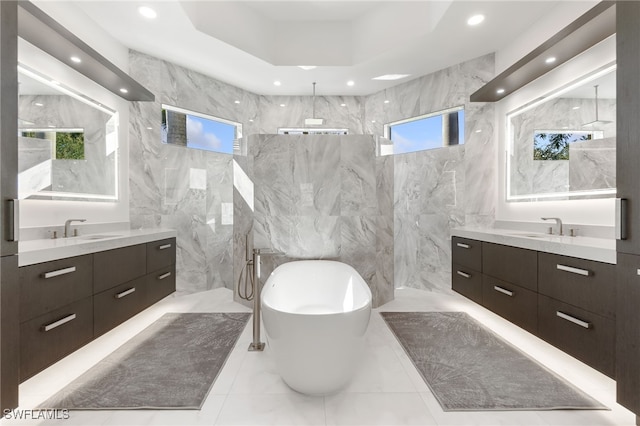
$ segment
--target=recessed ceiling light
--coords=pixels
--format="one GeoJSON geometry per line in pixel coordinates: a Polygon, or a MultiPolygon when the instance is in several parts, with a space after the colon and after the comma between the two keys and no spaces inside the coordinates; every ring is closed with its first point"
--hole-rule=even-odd
{"type": "Polygon", "coordinates": [[[147,128],[147,130],[152,130],[153,128],[149,126],[145,128],[147,128]]]}
{"type": "Polygon", "coordinates": [[[311,70],[316,68],[318,66],[306,65],[302,65],[298,66],[298,67],[304,70],[311,70]]]}
{"type": "Polygon", "coordinates": [[[281,82],[278,80],[277,80],[272,83],[276,86],[281,86],[281,82]]]}
{"type": "Polygon", "coordinates": [[[349,86],[354,86],[355,84],[356,83],[352,80],[348,80],[346,84],[349,86]]]}
{"type": "Polygon", "coordinates": [[[280,107],[284,107],[287,105],[285,104],[280,104],[280,107]]]}
{"type": "Polygon", "coordinates": [[[384,104],[388,104],[391,102],[388,100],[384,100],[384,104]]]}
{"type": "Polygon", "coordinates": [[[249,119],[249,122],[254,122],[254,120],[253,119],[249,119]]]}
{"type": "Polygon", "coordinates": [[[550,64],[555,62],[556,61],[556,57],[548,57],[545,61],[545,63],[550,64]]]}
{"type": "Polygon", "coordinates": [[[151,8],[147,6],[142,6],[138,8],[138,12],[144,17],[148,19],[153,19],[157,17],[157,13],[151,8]]]}
{"type": "Polygon", "coordinates": [[[496,90],[496,93],[499,94],[503,94],[505,91],[505,89],[501,88],[500,88],[496,90]]]}
{"type": "Polygon", "coordinates": [[[580,106],[575,106],[571,109],[576,110],[580,109],[580,106]]]}
{"type": "Polygon", "coordinates": [[[70,59],[72,62],[77,63],[81,63],[82,61],[79,57],[75,56],[71,56],[70,59]]]}
{"type": "Polygon", "coordinates": [[[235,100],[234,103],[236,104],[240,104],[240,101],[239,100],[235,100]]]}
{"type": "Polygon", "coordinates": [[[467,24],[471,26],[474,26],[479,24],[483,22],[485,18],[484,15],[480,14],[476,14],[478,15],[471,16],[467,21],[467,24]]]}
{"type": "Polygon", "coordinates": [[[382,75],[377,77],[371,78],[374,80],[396,80],[404,78],[409,76],[409,74],[385,74],[387,75],[382,75]]]}
{"type": "Polygon", "coordinates": [[[124,88],[120,88],[119,91],[124,94],[128,93],[128,89],[124,88]]]}
{"type": "Polygon", "coordinates": [[[342,107],[346,107],[346,103],[343,103],[339,105],[342,107]]]}
{"type": "Polygon", "coordinates": [[[34,105],[40,107],[44,106],[44,104],[40,102],[35,102],[34,105]]]}
{"type": "Polygon", "coordinates": [[[482,131],[482,129],[478,129],[474,132],[479,133],[483,132],[482,131]]]}
{"type": "Polygon", "coordinates": [[[371,120],[371,123],[376,123],[376,120],[371,120]]]}

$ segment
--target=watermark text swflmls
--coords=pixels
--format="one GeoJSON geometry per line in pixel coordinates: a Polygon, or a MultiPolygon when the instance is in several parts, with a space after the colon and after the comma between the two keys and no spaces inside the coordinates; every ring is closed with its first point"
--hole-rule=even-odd
{"type": "Polygon", "coordinates": [[[65,420],[70,418],[70,414],[68,409],[12,409],[4,409],[3,414],[5,419],[28,420],[65,420]]]}

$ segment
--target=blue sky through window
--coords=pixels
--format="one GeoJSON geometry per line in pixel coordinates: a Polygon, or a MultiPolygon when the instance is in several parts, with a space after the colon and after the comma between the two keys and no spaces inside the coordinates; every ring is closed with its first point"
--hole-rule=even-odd
{"type": "MultiPolygon", "coordinates": [[[[393,142],[394,146],[394,154],[400,154],[443,147],[442,115],[435,115],[430,117],[422,118],[394,125],[390,125],[390,138],[393,142]]],[[[458,114],[459,138],[459,144],[464,144],[464,111],[460,110],[458,114]]]]}
{"type": "Polygon", "coordinates": [[[187,147],[232,154],[233,152],[233,142],[235,138],[235,133],[236,129],[234,125],[221,122],[196,116],[187,115],[187,147]]]}

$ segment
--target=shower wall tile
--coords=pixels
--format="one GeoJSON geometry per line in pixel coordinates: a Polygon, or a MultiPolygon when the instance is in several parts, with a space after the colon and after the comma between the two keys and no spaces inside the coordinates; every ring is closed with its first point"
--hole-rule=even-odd
{"type": "Polygon", "coordinates": [[[496,175],[496,145],[494,129],[494,110],[492,104],[470,103],[469,96],[494,76],[494,55],[486,55],[407,82],[365,97],[364,133],[383,135],[383,124],[463,105],[465,112],[465,145],[391,156],[394,162],[393,176],[394,244],[394,287],[406,286],[441,292],[450,292],[450,242],[451,228],[465,224],[480,223],[490,226],[493,222],[497,186],[496,175]]]}

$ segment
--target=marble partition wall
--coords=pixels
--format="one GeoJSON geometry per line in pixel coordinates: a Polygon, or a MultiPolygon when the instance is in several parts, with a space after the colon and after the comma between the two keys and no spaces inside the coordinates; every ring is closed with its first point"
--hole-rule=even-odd
{"type": "Polygon", "coordinates": [[[574,142],[569,145],[569,187],[571,191],[611,189],[616,187],[616,137],[607,138],[574,142]]]}
{"type": "MultiPolygon", "coordinates": [[[[284,252],[286,256],[263,256],[262,277],[263,281],[278,264],[295,259],[334,259],[350,264],[362,275],[372,290],[374,307],[393,300],[393,159],[389,157],[377,157],[375,137],[367,136],[304,135],[253,135],[248,138],[248,156],[237,158],[236,166],[240,166],[253,183],[254,199],[253,224],[243,222],[237,226],[235,257],[244,257],[246,232],[251,234],[255,248],[271,248],[284,252]]],[[[248,202],[243,196],[237,196],[234,200],[235,211],[248,213],[248,202]]]]}
{"type": "Polygon", "coordinates": [[[478,226],[491,226],[493,222],[497,189],[497,151],[494,130],[494,109],[491,103],[469,103],[469,95],[494,77],[494,55],[487,55],[410,81],[367,97],[365,103],[365,133],[382,134],[383,124],[463,105],[465,112],[465,144],[461,145],[394,156],[394,280],[396,288],[405,286],[440,292],[451,292],[451,228],[463,225],[478,226]]]}

